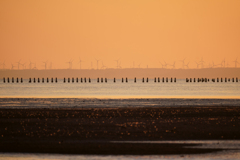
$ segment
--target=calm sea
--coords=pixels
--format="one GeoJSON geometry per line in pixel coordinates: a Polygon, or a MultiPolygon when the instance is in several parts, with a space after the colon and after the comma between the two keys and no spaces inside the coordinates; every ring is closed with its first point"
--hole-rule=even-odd
{"type": "Polygon", "coordinates": [[[23,83],[14,83],[3,83],[3,80],[0,81],[0,97],[3,98],[3,97],[8,98],[10,97],[15,98],[25,97],[32,98],[209,98],[240,99],[240,82],[195,82],[188,83],[184,80],[178,78],[176,83],[172,82],[164,83],[162,81],[159,83],[155,83],[153,79],[149,79],[149,83],[143,83],[140,79],[134,84],[134,80],[130,79],[126,82],[122,83],[122,79],[117,79],[115,84],[112,79],[108,79],[107,84],[106,82],[98,83],[96,79],[92,79],[91,83],[87,82],[81,83],[82,82],[74,83],[63,83],[63,79],[59,79],[57,83],[46,83],[46,79],[44,83],[28,83],[28,80],[24,80],[23,83]]]}

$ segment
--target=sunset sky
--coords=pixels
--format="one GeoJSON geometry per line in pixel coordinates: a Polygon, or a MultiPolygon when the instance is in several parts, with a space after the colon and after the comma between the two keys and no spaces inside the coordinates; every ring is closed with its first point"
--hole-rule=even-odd
{"type": "Polygon", "coordinates": [[[91,68],[91,62],[93,68],[97,68],[96,58],[99,60],[99,69],[102,65],[102,61],[107,68],[116,68],[117,63],[114,60],[120,59],[122,68],[132,68],[134,63],[136,69],[139,65],[143,68],[157,68],[161,67],[159,61],[163,63],[165,61],[171,65],[176,60],[176,68],[181,68],[182,64],[181,60],[186,58],[185,63],[189,62],[189,68],[196,68],[196,61],[200,61],[202,57],[207,67],[213,61],[218,64],[225,58],[230,67],[234,67],[234,60],[238,57],[240,63],[240,0],[73,0],[69,1],[63,0],[0,0],[0,61],[1,65],[5,60],[6,68],[11,68],[11,63],[17,68],[17,61],[21,60],[21,63],[26,63],[26,68],[29,68],[29,61],[36,62],[38,70],[44,68],[43,61],[52,62],[52,68],[68,68],[69,66],[67,62],[72,59],[74,69],[79,68],[79,58],[82,58],[82,68],[85,69],[91,68]]]}

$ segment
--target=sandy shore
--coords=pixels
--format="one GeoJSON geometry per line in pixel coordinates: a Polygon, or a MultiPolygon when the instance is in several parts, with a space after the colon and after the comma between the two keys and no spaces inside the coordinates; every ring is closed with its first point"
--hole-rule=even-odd
{"type": "Polygon", "coordinates": [[[93,108],[89,109],[85,108],[81,109],[0,109],[0,152],[25,152],[48,153],[94,154],[146,154],[185,154],[204,153],[218,151],[217,149],[202,149],[186,148],[189,144],[177,144],[129,143],[114,143],[111,141],[145,141],[182,140],[240,140],[240,106],[228,107],[200,106],[198,107],[167,107],[155,108],[143,107],[139,108],[135,107],[123,108],[93,108]]]}

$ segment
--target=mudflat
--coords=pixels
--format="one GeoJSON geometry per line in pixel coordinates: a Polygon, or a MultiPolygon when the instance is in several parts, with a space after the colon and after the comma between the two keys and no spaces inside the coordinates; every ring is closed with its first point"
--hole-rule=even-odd
{"type": "Polygon", "coordinates": [[[240,140],[240,106],[206,106],[192,107],[135,107],[113,108],[101,108],[55,109],[0,109],[0,152],[23,152],[46,153],[88,154],[129,154],[133,155],[152,154],[185,154],[204,153],[217,151],[220,149],[208,149],[186,148],[194,145],[190,144],[149,143],[149,141],[184,140],[240,140]],[[148,141],[145,143],[132,143],[132,141],[137,142],[148,141]]]}

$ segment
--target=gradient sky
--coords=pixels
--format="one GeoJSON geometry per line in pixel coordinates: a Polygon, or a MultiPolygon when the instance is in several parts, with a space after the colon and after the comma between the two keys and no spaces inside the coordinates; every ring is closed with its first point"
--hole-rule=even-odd
{"type": "Polygon", "coordinates": [[[141,67],[157,68],[161,67],[159,61],[163,62],[172,63],[176,60],[176,68],[182,67],[180,60],[186,58],[186,62],[190,61],[189,67],[196,68],[195,61],[199,61],[202,57],[207,65],[213,61],[218,65],[225,57],[228,64],[234,68],[234,61],[240,54],[240,0],[73,0],[69,1],[63,0],[0,0],[0,63],[5,62],[6,68],[10,68],[12,63],[17,67],[17,61],[21,60],[21,63],[26,63],[28,68],[29,61],[36,62],[39,69],[44,69],[43,61],[52,62],[53,68],[68,68],[67,60],[73,59],[73,68],[79,68],[79,57],[83,60],[82,67],[86,69],[91,67],[91,61],[94,68],[96,68],[96,59],[100,59],[99,68],[101,68],[103,62],[105,66],[112,68],[116,67],[115,59],[120,59],[122,68],[133,67],[133,60],[136,68],[141,62],[141,67]]]}

